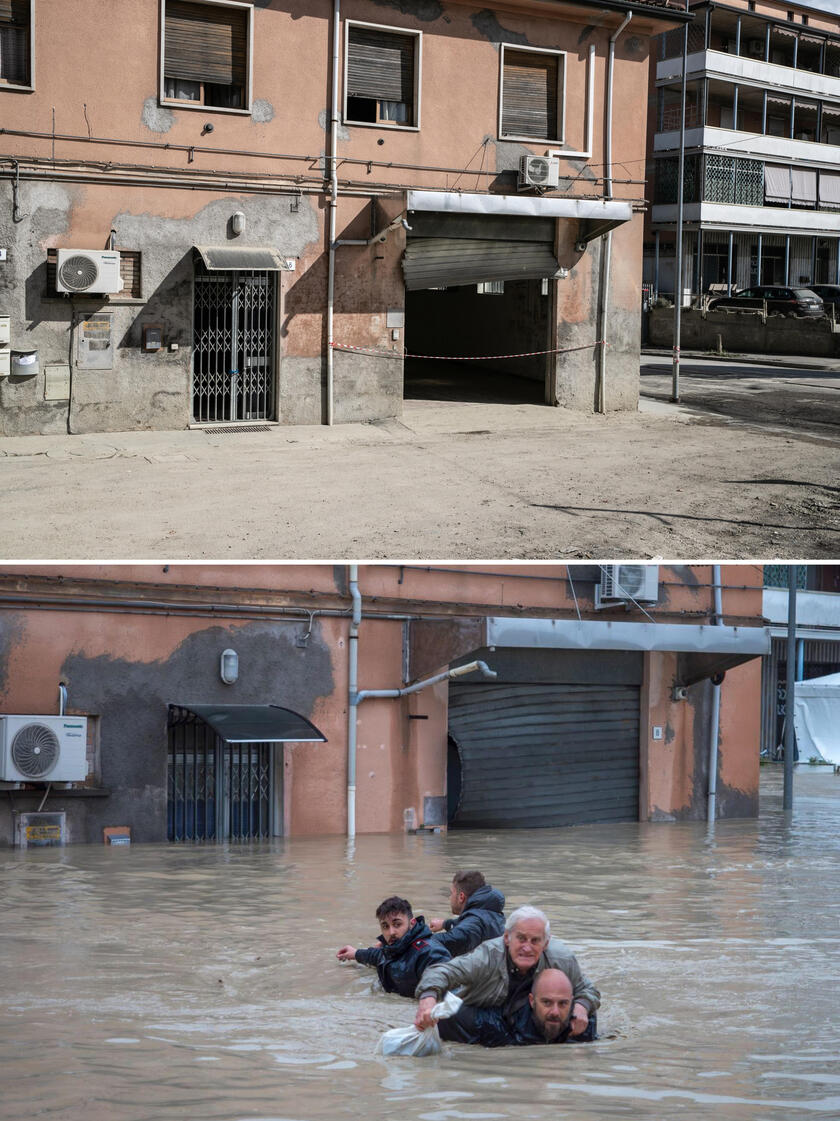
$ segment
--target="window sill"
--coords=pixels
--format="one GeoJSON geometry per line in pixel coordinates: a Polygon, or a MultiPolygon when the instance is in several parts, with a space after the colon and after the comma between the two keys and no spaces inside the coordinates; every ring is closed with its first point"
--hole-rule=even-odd
{"type": "Polygon", "coordinates": [[[185,101],[181,100],[160,98],[160,106],[172,109],[181,109],[195,112],[198,111],[205,113],[218,113],[249,117],[251,114],[251,107],[241,109],[213,106],[209,106],[202,103],[185,101]]]}
{"type": "Polygon", "coordinates": [[[348,120],[343,120],[342,123],[345,127],[357,127],[391,131],[416,132],[420,132],[420,125],[404,125],[393,123],[383,122],[377,123],[348,120]]]}
{"type": "Polygon", "coordinates": [[[147,301],[143,298],[128,297],[122,298],[108,298],[108,294],[88,294],[82,293],[65,295],[48,293],[41,296],[41,303],[67,304],[71,301],[85,301],[99,305],[112,306],[144,306],[147,301]]]}
{"type": "MultiPolygon", "coordinates": [[[[102,787],[77,787],[65,789],[60,786],[52,785],[46,804],[67,798],[103,798],[110,797],[111,793],[110,789],[102,787]]],[[[23,788],[11,783],[1,783],[0,787],[7,794],[12,796],[36,798],[40,800],[43,796],[45,787],[31,788],[23,788]]]]}
{"type": "Polygon", "coordinates": [[[15,84],[11,83],[0,82],[0,91],[19,92],[26,92],[30,93],[35,91],[34,85],[15,84]]]}
{"type": "Polygon", "coordinates": [[[527,143],[532,145],[557,146],[562,146],[566,143],[563,138],[554,139],[548,138],[526,137],[528,136],[500,134],[497,139],[501,142],[514,142],[527,143]]]}

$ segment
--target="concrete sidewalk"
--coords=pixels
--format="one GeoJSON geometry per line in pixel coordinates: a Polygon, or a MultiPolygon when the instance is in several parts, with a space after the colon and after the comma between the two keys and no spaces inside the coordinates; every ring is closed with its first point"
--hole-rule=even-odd
{"type": "MultiPolygon", "coordinates": [[[[687,358],[738,364],[742,363],[761,366],[787,367],[797,369],[840,372],[840,359],[809,356],[802,356],[767,354],[743,354],[728,352],[722,354],[715,351],[705,351],[681,348],[680,353],[681,360],[687,358]]],[[[671,348],[651,347],[646,346],[641,349],[642,356],[664,357],[671,358],[673,353],[671,348]]]]}
{"type": "Polygon", "coordinates": [[[333,427],[271,427],[253,433],[200,430],[0,439],[0,483],[4,494],[0,559],[263,559],[446,558],[457,559],[832,557],[840,556],[839,444],[791,432],[775,433],[706,416],[661,401],[643,402],[640,413],[591,416],[535,405],[408,401],[401,420],[333,427]]]}

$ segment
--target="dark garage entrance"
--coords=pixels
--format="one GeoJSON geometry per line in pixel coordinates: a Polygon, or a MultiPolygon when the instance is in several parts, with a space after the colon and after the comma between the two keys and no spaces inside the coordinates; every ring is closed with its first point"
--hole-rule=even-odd
{"type": "Polygon", "coordinates": [[[529,828],[638,820],[639,802],[640,687],[642,678],[642,655],[635,652],[586,652],[551,650],[509,652],[500,650],[470,654],[490,661],[500,676],[493,682],[451,681],[449,695],[449,748],[448,775],[450,825],[454,828],[529,828]]]}
{"type": "Polygon", "coordinates": [[[426,212],[410,212],[410,226],[404,263],[406,290],[406,350],[409,355],[429,355],[471,359],[448,362],[436,358],[408,357],[405,363],[405,394],[407,398],[544,403],[547,399],[548,354],[531,357],[501,358],[495,356],[546,351],[551,348],[557,265],[554,253],[555,223],[554,219],[426,212]]]}

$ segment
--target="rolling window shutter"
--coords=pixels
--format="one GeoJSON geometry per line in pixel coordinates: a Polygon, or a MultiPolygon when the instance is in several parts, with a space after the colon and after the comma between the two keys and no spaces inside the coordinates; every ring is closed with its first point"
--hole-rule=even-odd
{"type": "Polygon", "coordinates": [[[504,136],[519,136],[553,140],[558,138],[558,92],[559,56],[506,50],[504,56],[502,132],[504,136]]]}
{"type": "Polygon", "coordinates": [[[211,6],[179,0],[167,0],[165,26],[165,73],[167,77],[206,82],[227,86],[235,85],[244,87],[246,74],[247,38],[247,10],[211,6]]]}
{"type": "Polygon", "coordinates": [[[30,21],[30,0],[0,0],[0,24],[5,23],[12,23],[22,26],[28,26],[30,21]]]}
{"type": "Polygon", "coordinates": [[[351,25],[349,29],[347,87],[348,96],[399,102],[414,105],[414,62],[416,37],[351,25]]]}
{"type": "Polygon", "coordinates": [[[28,28],[0,23],[0,81],[20,85],[29,84],[29,43],[28,28]]]}

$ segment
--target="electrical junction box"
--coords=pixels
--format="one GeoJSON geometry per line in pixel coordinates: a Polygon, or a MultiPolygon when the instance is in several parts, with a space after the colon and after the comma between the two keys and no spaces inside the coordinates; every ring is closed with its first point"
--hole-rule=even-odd
{"type": "Polygon", "coordinates": [[[62,811],[58,812],[44,811],[40,812],[15,812],[15,829],[14,844],[20,848],[62,846],[66,844],[66,813],[62,811]]]}
{"type": "Polygon", "coordinates": [[[70,364],[47,364],[44,368],[45,375],[44,394],[44,400],[68,400],[70,396],[70,364]]]}

